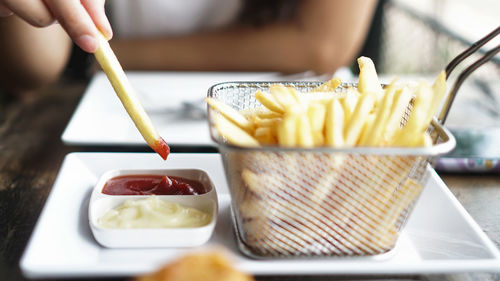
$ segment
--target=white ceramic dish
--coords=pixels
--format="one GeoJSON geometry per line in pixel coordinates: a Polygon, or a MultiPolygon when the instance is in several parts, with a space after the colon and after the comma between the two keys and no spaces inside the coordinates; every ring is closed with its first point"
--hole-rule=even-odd
{"type": "Polygon", "coordinates": [[[218,247],[225,248],[235,262],[237,268],[256,275],[269,275],[370,274],[428,274],[439,273],[500,271],[500,254],[494,245],[464,209],[433,170],[429,169],[430,178],[391,256],[380,259],[367,257],[361,258],[333,258],[286,260],[251,260],[239,252],[233,232],[230,211],[230,200],[221,160],[219,154],[172,154],[166,162],[153,153],[74,153],[66,157],[45,206],[22,258],[20,264],[23,273],[29,278],[111,276],[130,276],[149,272],[189,251],[218,247]],[[219,203],[218,221],[211,239],[203,246],[192,248],[111,249],[100,246],[93,237],[88,224],[88,205],[93,187],[104,172],[111,169],[139,169],[179,169],[194,168],[206,171],[216,187],[219,203]]]}
{"type": "MultiPolygon", "coordinates": [[[[145,109],[149,114],[160,135],[171,145],[194,146],[215,146],[210,138],[206,118],[189,118],[175,111],[182,108],[182,102],[200,102],[205,98],[209,87],[217,83],[225,81],[274,80],[279,79],[279,75],[275,73],[229,73],[207,72],[127,72],[127,76],[134,87],[145,109]]],[[[125,111],[106,77],[103,73],[98,73],[91,81],[73,115],[62,135],[62,140],[65,144],[78,145],[124,145],[145,146],[144,141],[125,111]]]]}
{"type": "Polygon", "coordinates": [[[91,195],[89,206],[89,224],[95,238],[101,245],[111,248],[141,248],[164,247],[193,247],[201,245],[207,242],[211,236],[215,227],[218,211],[218,201],[215,187],[206,172],[196,169],[157,170],[149,169],[134,169],[130,170],[112,170],[103,174],[97,183],[91,195]],[[209,224],[200,227],[182,228],[134,228],[130,229],[116,228],[105,228],[98,224],[98,219],[109,210],[123,203],[127,200],[137,200],[144,199],[148,196],[141,195],[137,196],[125,195],[108,195],[102,193],[103,188],[107,181],[115,177],[125,175],[159,175],[176,176],[199,181],[204,187],[207,192],[199,195],[158,195],[159,199],[178,204],[203,211],[211,215],[211,220],[209,224]]]}
{"type": "MultiPolygon", "coordinates": [[[[203,146],[216,147],[209,136],[208,123],[205,118],[190,118],[179,112],[184,102],[194,102],[200,104],[205,109],[203,102],[209,88],[215,84],[227,81],[272,81],[295,80],[328,80],[330,76],[315,76],[309,72],[290,75],[284,75],[274,72],[135,72],[127,72],[128,77],[145,109],[149,114],[158,132],[170,145],[185,146],[203,146]]],[[[144,141],[127,114],[113,90],[106,76],[102,73],[96,73],[83,95],[81,100],[61,137],[63,143],[71,145],[108,145],[145,146],[144,141]]],[[[351,79],[350,72],[343,67],[334,75],[345,80],[351,79]]]]}

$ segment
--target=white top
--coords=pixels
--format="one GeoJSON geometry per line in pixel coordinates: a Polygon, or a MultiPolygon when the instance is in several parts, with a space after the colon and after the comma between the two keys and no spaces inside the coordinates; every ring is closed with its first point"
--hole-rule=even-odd
{"type": "Polygon", "coordinates": [[[137,37],[160,36],[168,36],[186,34],[205,29],[217,28],[228,25],[234,22],[242,6],[242,0],[109,0],[108,3],[112,11],[112,24],[115,34],[119,37],[137,37]]]}

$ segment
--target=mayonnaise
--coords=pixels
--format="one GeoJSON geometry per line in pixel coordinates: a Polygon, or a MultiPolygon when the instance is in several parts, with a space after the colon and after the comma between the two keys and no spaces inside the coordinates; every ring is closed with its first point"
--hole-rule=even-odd
{"type": "Polygon", "coordinates": [[[115,208],[110,210],[98,219],[98,224],[103,227],[108,228],[175,228],[198,227],[209,224],[211,220],[211,215],[193,208],[183,206],[179,204],[161,200],[156,196],[147,196],[150,198],[135,200],[127,200],[122,204],[115,208]]]}

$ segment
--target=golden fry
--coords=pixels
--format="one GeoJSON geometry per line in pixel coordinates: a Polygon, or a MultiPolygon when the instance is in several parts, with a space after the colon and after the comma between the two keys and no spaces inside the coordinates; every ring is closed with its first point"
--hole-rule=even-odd
{"type": "Polygon", "coordinates": [[[240,146],[248,147],[252,147],[259,146],[259,142],[244,130],[239,127],[229,120],[222,115],[214,115],[214,124],[220,134],[225,138],[232,144],[240,146]]]}
{"type": "Polygon", "coordinates": [[[255,117],[254,119],[253,117],[254,125],[257,127],[271,127],[275,126],[279,123],[281,122],[282,118],[263,118],[255,117]]]}
{"type": "Polygon", "coordinates": [[[311,90],[311,92],[330,92],[335,91],[336,88],[341,84],[341,80],[338,78],[333,78],[328,81],[327,81],[311,90]]]}
{"type": "Polygon", "coordinates": [[[380,145],[386,146],[387,145],[392,145],[394,142],[394,137],[396,133],[400,128],[402,119],[404,114],[407,109],[412,98],[412,95],[408,88],[405,87],[396,91],[388,119],[385,126],[384,131],[382,134],[382,139],[380,145]]]}
{"type": "Polygon", "coordinates": [[[426,119],[432,100],[432,89],[428,84],[424,82],[420,82],[417,91],[417,95],[414,101],[412,110],[405,125],[398,133],[395,140],[395,144],[398,146],[416,146],[421,136],[427,128],[429,124],[426,119]]]}
{"type": "MultiPolygon", "coordinates": [[[[445,71],[442,71],[438,76],[432,87],[433,95],[431,108],[429,110],[429,114],[427,117],[427,119],[429,123],[436,112],[441,104],[446,93],[446,75],[445,71]]],[[[444,116],[439,116],[439,117],[441,121],[444,116]]],[[[445,113],[443,112],[440,114],[442,115],[445,113]]],[[[448,100],[445,102],[448,103],[448,100]]]]}
{"type": "Polygon", "coordinates": [[[334,147],[340,147],[344,145],[344,123],[345,125],[344,118],[344,114],[343,109],[338,99],[332,99],[326,110],[325,138],[326,145],[334,147]]]}
{"type": "Polygon", "coordinates": [[[297,144],[302,147],[313,147],[314,145],[314,141],[311,129],[310,121],[309,120],[308,115],[304,114],[300,114],[296,119],[297,133],[297,144]]]}
{"type": "Polygon", "coordinates": [[[345,146],[352,146],[356,145],[361,134],[361,130],[362,130],[369,114],[375,104],[376,94],[371,92],[365,92],[361,97],[357,104],[352,116],[348,122],[344,130],[345,138],[345,146]]]}
{"type": "Polygon", "coordinates": [[[323,146],[325,143],[325,137],[322,131],[312,131],[312,135],[314,144],[314,146],[323,146]]]}
{"type": "Polygon", "coordinates": [[[362,146],[368,146],[363,144],[362,145],[362,141],[367,139],[370,138],[371,131],[375,126],[375,120],[377,116],[375,113],[370,113],[367,117],[360,134],[359,140],[357,143],[357,145],[362,146]]]}
{"type": "Polygon", "coordinates": [[[353,88],[348,88],[344,97],[340,99],[341,103],[343,107],[345,118],[344,117],[344,122],[348,122],[350,119],[355,109],[360,96],[359,92],[353,88]]]}
{"type": "Polygon", "coordinates": [[[228,105],[217,100],[212,98],[207,98],[206,101],[210,106],[236,125],[248,132],[252,132],[253,130],[253,124],[240,113],[236,110],[228,105]]]}
{"type": "Polygon", "coordinates": [[[314,131],[323,131],[324,126],[325,122],[326,112],[326,106],[321,103],[310,103],[308,108],[307,110],[307,114],[311,124],[311,129],[314,131]]]}
{"type": "Polygon", "coordinates": [[[274,144],[276,143],[276,139],[273,132],[273,128],[271,127],[260,127],[256,129],[254,135],[255,139],[261,144],[267,145],[274,144]]]}
{"type": "Polygon", "coordinates": [[[429,147],[433,145],[433,141],[432,138],[428,132],[424,132],[424,133],[420,135],[420,139],[417,143],[417,146],[425,147],[429,147]]]}
{"type": "Polygon", "coordinates": [[[391,112],[391,109],[396,88],[395,86],[396,80],[393,81],[387,88],[380,107],[377,110],[375,118],[373,122],[373,126],[366,126],[365,134],[362,137],[360,141],[360,145],[365,146],[376,146],[382,144],[382,136],[391,112]]]}
{"type": "Polygon", "coordinates": [[[257,100],[263,105],[269,109],[269,110],[282,114],[284,113],[284,109],[281,104],[278,103],[274,97],[274,96],[267,92],[263,92],[259,90],[254,94],[254,95],[256,99],[257,100]]]}
{"type": "Polygon", "coordinates": [[[282,116],[280,115],[282,114],[272,111],[264,106],[260,106],[253,108],[249,108],[242,110],[239,111],[244,117],[250,120],[255,117],[262,118],[274,118],[282,116]]]}
{"type": "Polygon", "coordinates": [[[290,88],[280,84],[277,84],[270,87],[270,93],[275,97],[276,101],[280,104],[282,108],[286,109],[295,105],[299,103],[298,96],[298,95],[295,90],[296,89],[290,88]]]}
{"type": "Polygon", "coordinates": [[[296,114],[286,114],[281,123],[277,125],[277,132],[278,142],[280,146],[291,147],[293,147],[297,145],[296,136],[297,135],[296,130],[297,132],[296,123],[296,118],[297,118],[296,114]]]}
{"type": "Polygon", "coordinates": [[[375,93],[377,96],[377,100],[381,99],[383,94],[383,90],[378,78],[378,76],[373,62],[370,58],[361,56],[357,61],[359,66],[360,71],[358,85],[358,89],[360,93],[364,94],[368,92],[375,93]]]}

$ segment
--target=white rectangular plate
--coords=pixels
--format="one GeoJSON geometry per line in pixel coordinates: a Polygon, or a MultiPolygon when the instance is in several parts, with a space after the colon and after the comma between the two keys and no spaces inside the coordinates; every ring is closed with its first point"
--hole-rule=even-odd
{"type": "MultiPolygon", "coordinates": [[[[149,114],[157,130],[169,145],[198,146],[215,146],[210,138],[207,121],[203,118],[191,118],[182,114],[182,102],[197,102],[203,106],[203,100],[206,96],[209,88],[215,84],[228,81],[265,81],[321,79],[318,77],[310,78],[307,73],[291,76],[285,76],[272,72],[130,72],[126,73],[145,109],[149,114]]],[[[104,73],[98,73],[93,78],[62,135],[62,141],[67,144],[76,145],[135,145],[146,146],[144,141],[124,109],[104,73]]]]}
{"type": "Polygon", "coordinates": [[[230,199],[221,159],[219,154],[171,154],[166,162],[153,153],[72,153],[66,157],[20,263],[23,273],[30,278],[57,277],[128,276],[141,274],[155,270],[164,264],[188,252],[216,247],[225,248],[234,260],[237,268],[255,275],[306,275],[329,274],[411,274],[489,271],[500,271],[500,255],[497,249],[452,194],[434,171],[429,168],[430,178],[395,248],[390,254],[378,257],[281,260],[255,260],[245,257],[238,251],[230,217],[230,199]],[[198,248],[126,249],[110,249],[100,246],[92,236],[88,222],[88,203],[92,189],[101,174],[112,169],[169,169],[191,168],[202,169],[211,177],[219,195],[219,216],[214,235],[206,245],[198,248]]]}

